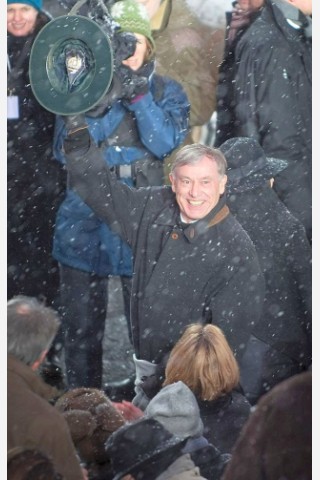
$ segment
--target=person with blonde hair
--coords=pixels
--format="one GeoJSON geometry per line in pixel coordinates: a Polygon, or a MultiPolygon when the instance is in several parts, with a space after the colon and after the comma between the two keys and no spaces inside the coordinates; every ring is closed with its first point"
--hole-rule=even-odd
{"type": "Polygon", "coordinates": [[[240,375],[238,363],[221,329],[213,324],[191,324],[185,330],[183,334],[171,351],[166,365],[164,386],[180,381],[186,384],[196,396],[204,426],[204,436],[223,453],[230,453],[242,427],[250,414],[251,405],[240,390],[240,375]]]}

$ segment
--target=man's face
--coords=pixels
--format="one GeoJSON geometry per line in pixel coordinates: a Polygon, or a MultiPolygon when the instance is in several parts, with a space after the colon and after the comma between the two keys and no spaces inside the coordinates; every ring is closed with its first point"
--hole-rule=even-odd
{"type": "Polygon", "coordinates": [[[301,10],[305,15],[312,15],[312,0],[285,0],[289,3],[293,5],[297,8],[301,10]]]}
{"type": "Polygon", "coordinates": [[[227,179],[226,175],[221,176],[218,172],[216,163],[211,160],[207,157],[203,157],[200,161],[193,165],[189,164],[175,168],[174,174],[169,174],[173,192],[175,192],[178,205],[184,221],[188,223],[203,218],[215,207],[219,200],[220,195],[224,193],[227,179]]]}
{"type": "Polygon", "coordinates": [[[238,0],[237,2],[239,7],[243,10],[257,10],[264,4],[264,0],[238,0]]]}
{"type": "Polygon", "coordinates": [[[33,31],[36,23],[38,12],[35,8],[26,4],[20,3],[16,3],[7,5],[7,28],[8,32],[15,36],[20,37],[28,35],[33,31]]]}

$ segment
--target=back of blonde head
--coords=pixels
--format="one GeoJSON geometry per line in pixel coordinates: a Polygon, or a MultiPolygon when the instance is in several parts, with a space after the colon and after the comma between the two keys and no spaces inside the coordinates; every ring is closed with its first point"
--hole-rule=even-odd
{"type": "Polygon", "coordinates": [[[164,386],[179,381],[184,382],[201,400],[213,400],[234,389],[239,384],[239,367],[231,349],[221,329],[214,325],[210,324],[192,324],[186,328],[184,333],[172,350],[169,357],[166,368],[164,386]]]}

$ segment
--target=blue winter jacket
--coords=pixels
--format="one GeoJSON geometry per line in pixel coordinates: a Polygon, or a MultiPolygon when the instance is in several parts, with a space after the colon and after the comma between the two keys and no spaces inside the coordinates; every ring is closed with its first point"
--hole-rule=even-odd
{"type": "MultiPolygon", "coordinates": [[[[136,102],[128,104],[120,100],[116,101],[103,117],[99,118],[86,117],[90,132],[95,141],[102,149],[106,164],[117,172],[120,179],[129,185],[136,187],[150,185],[161,185],[163,178],[163,164],[165,157],[181,144],[189,131],[189,103],[186,95],[179,83],[171,79],[154,74],[150,81],[150,91],[136,102]]],[[[61,264],[102,276],[113,275],[132,275],[132,258],[131,248],[101,220],[93,212],[72,189],[67,189],[66,196],[60,207],[57,215],[53,245],[53,257],[61,264]]],[[[62,147],[66,132],[62,117],[57,117],[54,141],[54,156],[60,162],[65,163],[62,147]]]]}

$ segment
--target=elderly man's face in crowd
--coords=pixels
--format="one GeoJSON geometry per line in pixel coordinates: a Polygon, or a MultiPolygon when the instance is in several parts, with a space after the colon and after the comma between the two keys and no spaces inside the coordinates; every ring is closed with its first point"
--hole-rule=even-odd
{"type": "Polygon", "coordinates": [[[305,15],[312,15],[312,0],[286,0],[286,2],[291,4],[302,11],[305,15]]]}
{"type": "Polygon", "coordinates": [[[15,3],[7,5],[7,28],[8,32],[15,36],[19,37],[26,36],[32,33],[35,27],[38,11],[33,7],[26,4],[20,3],[15,3]]]}
{"type": "Polygon", "coordinates": [[[175,192],[178,205],[184,221],[188,223],[205,217],[218,203],[220,195],[224,193],[227,177],[226,175],[221,176],[218,172],[217,164],[207,157],[203,157],[200,161],[195,164],[190,164],[177,167],[170,177],[173,192],[175,192]]]}
{"type": "Polygon", "coordinates": [[[254,10],[258,9],[264,4],[264,0],[238,0],[237,3],[240,8],[244,10],[249,10],[247,9],[254,10]]]}

